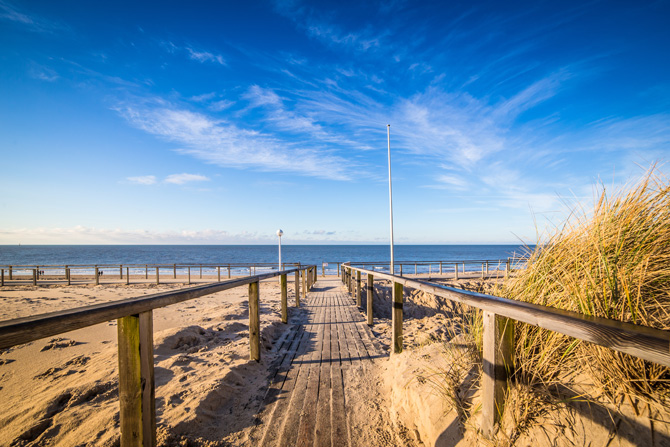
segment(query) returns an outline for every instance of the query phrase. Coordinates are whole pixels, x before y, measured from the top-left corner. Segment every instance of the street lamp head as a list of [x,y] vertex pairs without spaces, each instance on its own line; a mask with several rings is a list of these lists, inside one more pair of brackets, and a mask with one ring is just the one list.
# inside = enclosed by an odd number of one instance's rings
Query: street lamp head
[[276,233],[278,237],[281,237],[283,234],[283,232],[280,228]]

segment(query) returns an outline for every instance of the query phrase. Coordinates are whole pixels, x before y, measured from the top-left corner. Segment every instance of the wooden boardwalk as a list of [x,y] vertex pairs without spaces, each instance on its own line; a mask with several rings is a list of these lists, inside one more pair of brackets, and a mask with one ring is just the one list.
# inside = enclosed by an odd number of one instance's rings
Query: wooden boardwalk
[[250,441],[254,444],[266,446],[335,446],[352,445],[347,424],[347,373],[354,368],[359,376],[372,366],[374,359],[385,356],[374,339],[362,315],[346,292],[340,279],[319,279],[308,294],[306,302],[307,320],[302,324],[298,325],[282,343],[279,362],[259,415],[259,424],[252,433]]

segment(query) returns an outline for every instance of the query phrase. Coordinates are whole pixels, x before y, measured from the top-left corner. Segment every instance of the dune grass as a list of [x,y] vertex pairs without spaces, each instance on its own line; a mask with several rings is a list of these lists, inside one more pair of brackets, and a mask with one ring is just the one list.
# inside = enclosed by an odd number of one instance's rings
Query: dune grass
[[[616,193],[609,198],[604,188],[590,213],[578,212],[532,253],[526,269],[503,285],[501,291],[504,296],[515,299],[665,330],[670,329],[670,184],[650,170],[643,179],[629,190]],[[667,406],[670,393],[670,369],[641,359],[524,324],[516,323],[515,379],[526,384],[552,384],[569,371],[586,370],[595,384],[600,385],[605,394],[614,399],[624,396],[637,399],[656,406]]]

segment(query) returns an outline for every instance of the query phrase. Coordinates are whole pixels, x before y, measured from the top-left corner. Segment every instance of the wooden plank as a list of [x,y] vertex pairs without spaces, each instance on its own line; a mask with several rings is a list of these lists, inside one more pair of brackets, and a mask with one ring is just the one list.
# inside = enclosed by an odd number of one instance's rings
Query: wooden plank
[[319,398],[317,404],[317,415],[315,429],[315,434],[314,447],[331,447],[331,375],[330,371],[332,359],[331,348],[332,344],[331,329],[331,308],[324,306],[323,338],[320,369],[319,390]]
[[287,323],[288,319],[287,300],[287,275],[283,273],[280,277],[281,299],[281,319],[282,323]]
[[346,423],[345,398],[344,393],[343,378],[341,368],[337,363],[331,365],[331,390],[332,394],[331,407],[331,442],[333,446],[349,446],[349,438]]
[[139,336],[140,368],[142,388],[142,409],[143,447],[153,447],[157,445],[156,434],[155,384],[154,375],[153,325],[152,311],[139,313]]
[[403,348],[403,286],[401,283],[395,282],[392,289],[392,337],[393,353],[398,354],[402,352]]
[[485,311],[483,315],[483,340],[482,395],[482,424],[481,428],[485,437],[492,437],[495,425],[500,419],[504,408],[504,399],[508,384],[508,378],[513,369],[513,345],[514,341],[513,322],[509,319],[502,317],[497,317],[494,313]]
[[487,311],[525,323],[540,327],[628,354],[666,366],[670,367],[670,332],[633,324],[597,317],[584,315],[574,312],[458,289],[432,283],[393,276],[379,272],[373,272],[361,269],[363,272],[374,273],[376,278],[391,280],[412,288]]
[[140,354],[140,320],[138,315],[132,315],[117,319],[118,345],[119,380],[120,424],[121,435],[120,442],[122,447],[138,446],[144,446],[143,435],[144,425],[142,415],[143,410],[141,365]]
[[249,285],[249,326],[250,348],[250,360],[260,361],[260,327],[259,304],[259,282],[254,282]]
[[367,323],[370,327],[374,324],[373,315],[374,290],[374,278],[372,274],[367,274],[367,291],[366,296],[367,318]]
[[[167,292],[104,303],[10,320],[0,322],[0,350],[13,346],[85,327],[130,315],[137,314],[150,310],[185,301],[241,286],[260,280],[276,277],[277,273],[267,273],[251,278],[239,278],[221,283],[215,283],[203,285]],[[290,269],[287,273],[294,272]]]

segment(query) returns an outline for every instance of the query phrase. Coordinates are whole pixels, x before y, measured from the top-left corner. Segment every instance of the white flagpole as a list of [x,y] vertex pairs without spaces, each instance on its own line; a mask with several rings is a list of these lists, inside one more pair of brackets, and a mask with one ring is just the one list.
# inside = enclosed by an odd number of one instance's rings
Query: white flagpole
[[391,162],[390,139],[390,124],[387,124],[387,132],[388,154],[388,166],[389,188],[390,217],[390,273],[393,274],[395,273],[394,264],[394,242],[393,219],[392,194],[391,171]]

